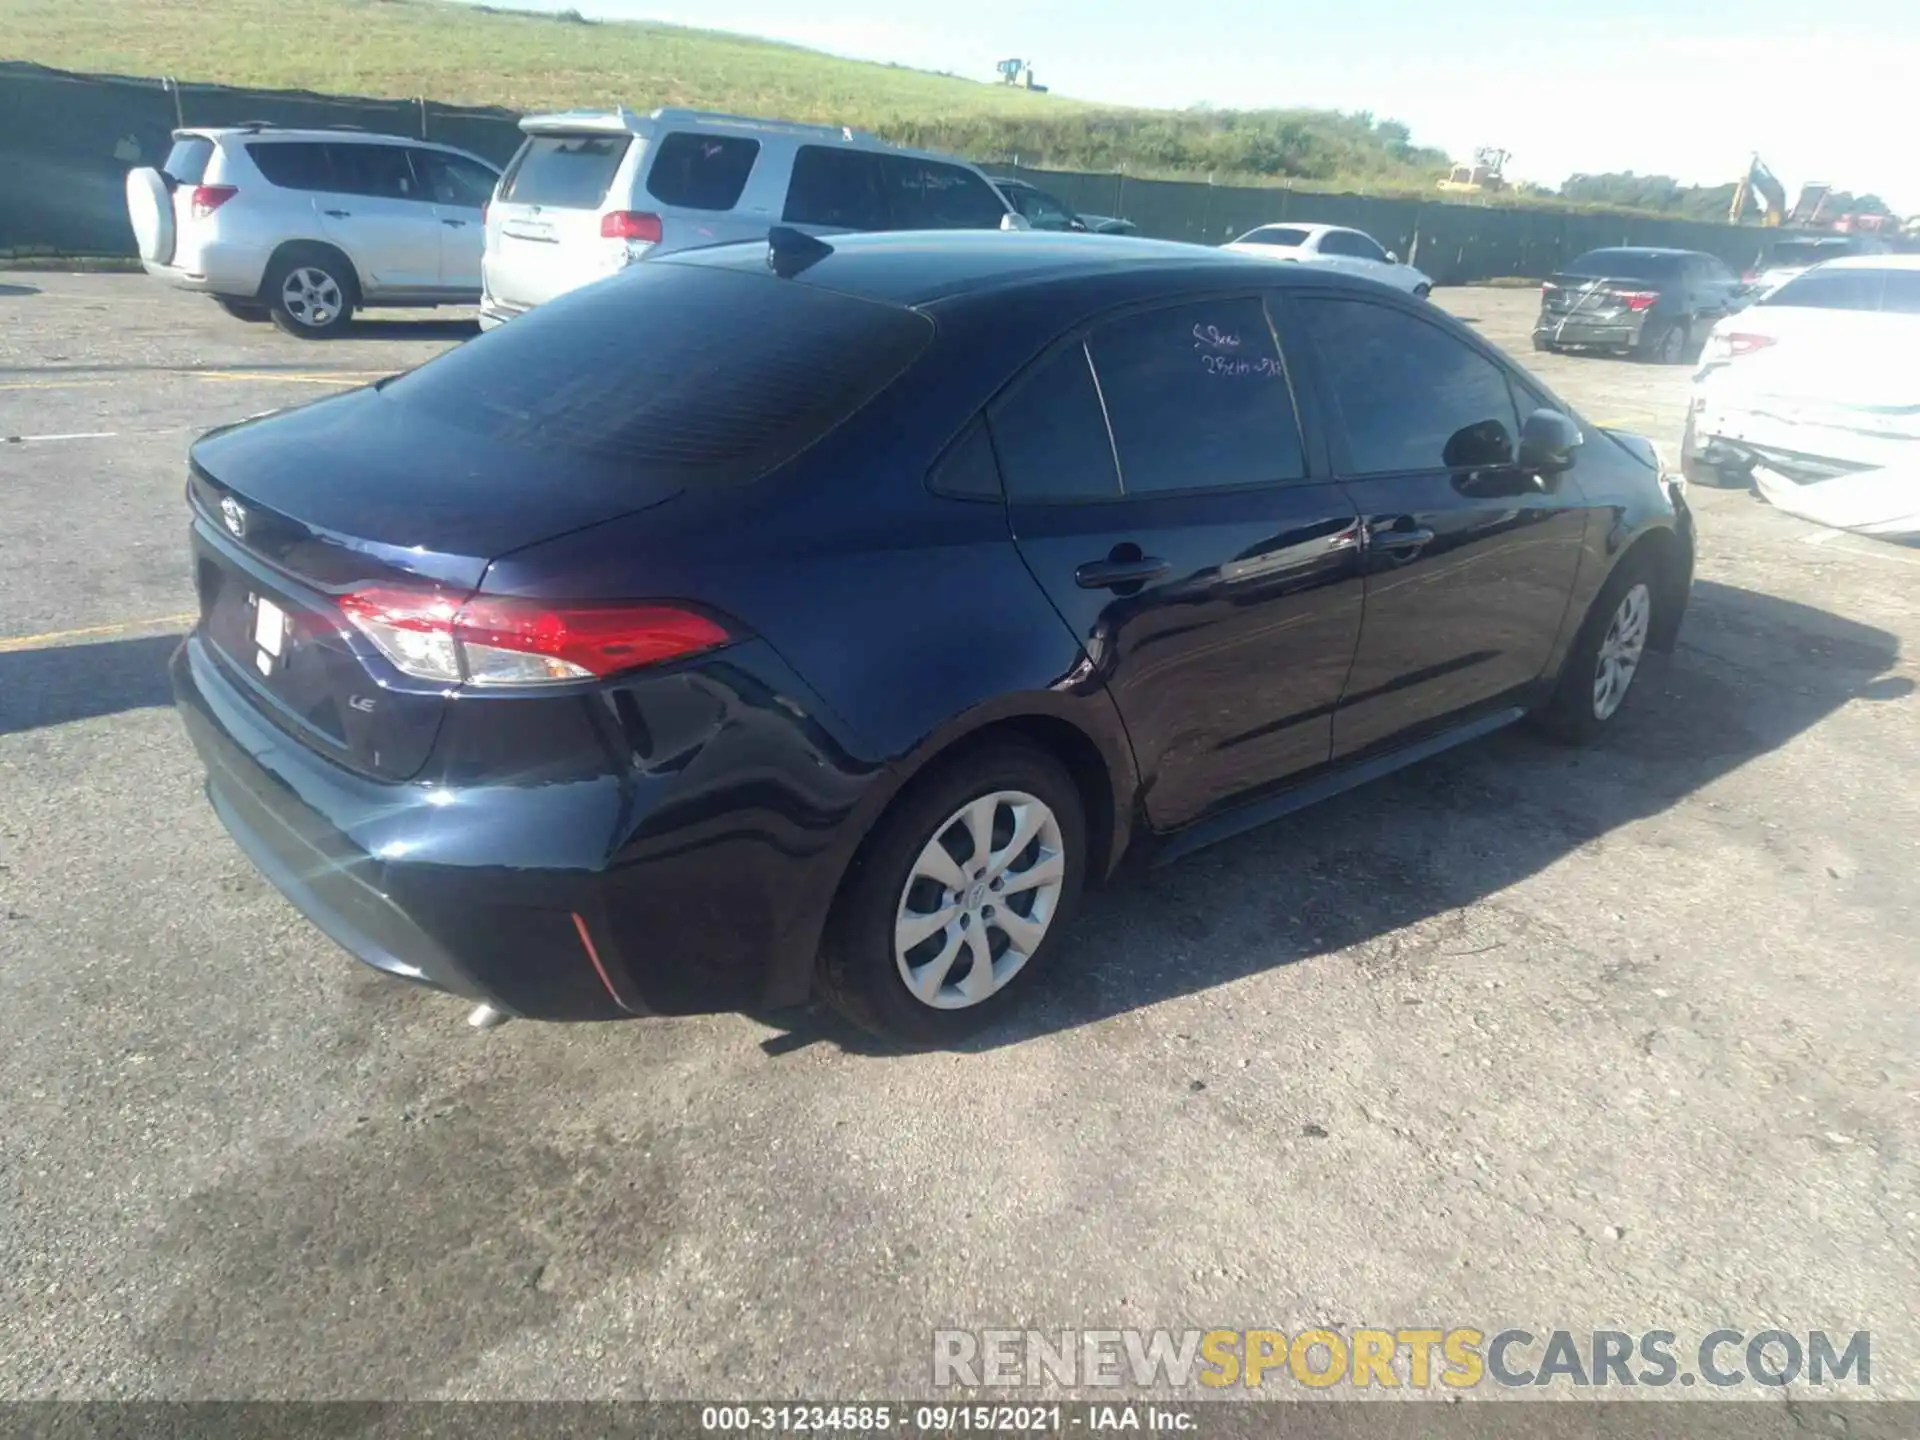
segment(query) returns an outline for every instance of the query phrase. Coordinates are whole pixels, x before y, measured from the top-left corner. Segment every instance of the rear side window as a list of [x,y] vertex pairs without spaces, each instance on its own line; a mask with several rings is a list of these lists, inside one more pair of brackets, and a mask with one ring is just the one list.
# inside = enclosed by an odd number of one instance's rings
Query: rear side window
[[876,155],[871,152],[805,144],[796,151],[783,218],[790,223],[869,231],[889,229],[888,214]]
[[1087,342],[1117,450],[1122,490],[1129,495],[1291,481],[1305,478],[1306,467],[1290,389],[1264,306],[1258,299],[1243,298],[1188,304],[1134,315],[1102,325]]
[[647,183],[648,192],[663,205],[713,211],[730,211],[739,201],[760,150],[760,141],[751,138],[675,132],[658,141]]
[[984,178],[959,166],[904,156],[883,154],[878,157],[891,228],[902,230],[933,229],[998,229],[1008,208]]
[[594,456],[614,461],[595,470],[613,491],[637,473],[691,487],[749,480],[794,456],[862,407],[916,358],[932,336],[932,322],[912,311],[758,273],[666,262],[635,266],[613,280],[561,297],[380,387],[384,398],[503,444]]
[[197,185],[202,182],[214,151],[213,141],[202,137],[189,136],[175,140],[161,168],[164,173],[181,184]]
[[1393,308],[1363,301],[1308,298],[1298,303],[1347,441],[1347,473],[1360,476],[1507,464],[1514,460],[1519,423],[1505,375],[1498,366],[1440,328]]
[[1007,492],[1013,500],[1047,502],[1117,500],[1121,493],[1106,416],[1085,347],[1076,343],[1055,353],[1030,372],[989,410],[989,425]]
[[379,198],[422,201],[428,198],[424,185],[412,167],[407,147],[395,145],[335,143],[324,146],[333,178],[329,188],[339,193]]
[[1333,231],[1324,234],[1319,247],[1321,253],[1380,261],[1385,261],[1385,252],[1370,238],[1357,232],[1343,231]]
[[245,146],[249,157],[267,180],[278,187],[306,191],[322,191],[336,188],[331,181],[331,170],[327,157],[327,147],[317,142],[255,142]]
[[501,194],[501,201],[546,207],[598,210],[631,143],[630,135],[533,135],[528,138],[510,169]]
[[1300,247],[1308,241],[1308,231],[1294,227],[1266,226],[1255,230],[1243,237],[1239,243],[1271,245],[1285,247]]

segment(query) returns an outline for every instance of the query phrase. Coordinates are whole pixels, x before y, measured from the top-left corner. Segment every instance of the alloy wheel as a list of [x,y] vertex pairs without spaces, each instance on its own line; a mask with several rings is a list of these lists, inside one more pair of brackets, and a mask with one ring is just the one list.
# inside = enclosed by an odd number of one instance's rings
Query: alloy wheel
[[1650,627],[1651,597],[1647,583],[1640,582],[1633,585],[1622,597],[1611,618],[1598,654],[1593,689],[1593,714],[1601,721],[1609,719],[1620,707],[1642,659]]
[[288,274],[283,284],[281,295],[282,306],[286,313],[302,326],[318,329],[333,323],[342,312],[343,298],[339,283],[325,271],[311,266],[297,267]]
[[900,895],[894,930],[895,964],[909,992],[922,1003],[939,1010],[961,1009],[980,1004],[1005,987],[1039,949],[1059,909],[1066,873],[1061,824],[1048,805],[1029,793],[1009,790],[986,794],[968,802],[941,824],[916,858]]

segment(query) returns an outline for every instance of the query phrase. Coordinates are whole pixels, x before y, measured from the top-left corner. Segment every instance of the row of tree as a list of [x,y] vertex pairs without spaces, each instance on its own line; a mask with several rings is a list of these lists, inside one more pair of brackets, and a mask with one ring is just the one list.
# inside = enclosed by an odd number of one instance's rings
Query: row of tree
[[[1685,185],[1666,175],[1639,175],[1629,171],[1593,175],[1576,173],[1558,191],[1562,198],[1576,203],[1631,208],[1702,220],[1725,220],[1737,188],[1735,183],[1713,186]],[[1837,190],[1825,201],[1825,215],[1856,214],[1888,215],[1894,213],[1876,194],[1857,195]]]

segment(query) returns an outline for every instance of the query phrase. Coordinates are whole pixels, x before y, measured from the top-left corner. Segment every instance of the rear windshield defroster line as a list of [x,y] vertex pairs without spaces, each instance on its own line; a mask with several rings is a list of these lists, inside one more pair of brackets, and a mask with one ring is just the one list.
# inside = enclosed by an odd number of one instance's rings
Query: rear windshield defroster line
[[682,488],[749,481],[798,454],[861,408],[917,358],[932,337],[933,323],[919,312],[765,275],[653,262],[557,299],[382,386],[385,399],[506,445],[533,446],[623,462],[605,469],[611,485],[629,470]]

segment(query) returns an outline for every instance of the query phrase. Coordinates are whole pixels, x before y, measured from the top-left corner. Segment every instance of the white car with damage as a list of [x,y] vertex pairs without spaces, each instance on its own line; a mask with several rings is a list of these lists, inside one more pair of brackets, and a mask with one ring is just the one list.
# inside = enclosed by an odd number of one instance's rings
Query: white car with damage
[[1886,538],[1920,539],[1920,256],[1877,255],[1831,260],[1794,277],[1751,307],[1716,324],[1697,370],[1682,447],[1682,467],[1690,481],[1751,488],[1777,508],[1822,525]]
[[1220,248],[1256,258],[1320,266],[1378,281],[1423,298],[1429,296],[1433,280],[1413,266],[1400,261],[1396,252],[1386,249],[1365,232],[1335,225],[1285,222],[1257,227]]

